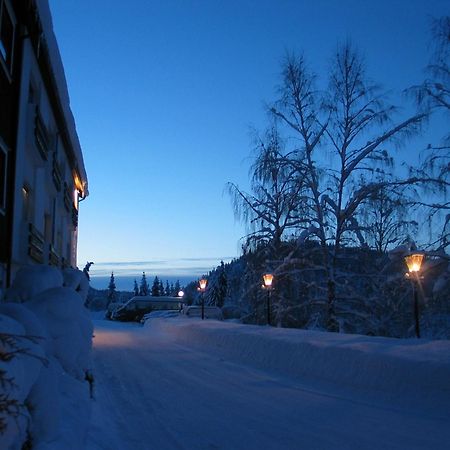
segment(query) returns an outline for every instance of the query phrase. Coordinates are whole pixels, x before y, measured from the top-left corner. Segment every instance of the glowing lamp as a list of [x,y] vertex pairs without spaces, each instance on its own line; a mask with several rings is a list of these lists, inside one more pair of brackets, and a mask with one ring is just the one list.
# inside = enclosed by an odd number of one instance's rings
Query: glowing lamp
[[269,289],[272,287],[273,279],[274,278],[273,274],[268,273],[263,275],[264,285],[265,287]]
[[201,279],[199,282],[200,290],[203,291],[206,289],[207,284],[207,280],[205,279]]
[[181,289],[178,293],[178,297],[182,298],[184,295],[184,293]]
[[420,272],[424,256],[423,254],[415,253],[417,254],[412,254],[405,257],[405,261],[407,266],[410,273],[415,273]]

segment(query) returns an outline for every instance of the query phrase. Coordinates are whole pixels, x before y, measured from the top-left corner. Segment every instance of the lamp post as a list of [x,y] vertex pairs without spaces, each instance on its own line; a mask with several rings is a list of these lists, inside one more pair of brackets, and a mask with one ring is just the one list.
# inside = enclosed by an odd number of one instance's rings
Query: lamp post
[[204,319],[204,293],[206,289],[207,284],[207,280],[205,279],[201,279],[199,282],[199,287],[198,289],[201,293],[201,317],[203,321]]
[[415,333],[417,338],[420,338],[419,308],[418,299],[418,293],[419,275],[424,257],[424,255],[420,253],[412,253],[414,254],[407,255],[404,259],[409,271],[406,275],[412,282],[413,298],[415,325]]
[[267,324],[271,326],[271,316],[270,299],[272,288],[273,278],[274,278],[273,274],[269,273],[263,275],[263,279],[264,283],[263,288],[267,289]]

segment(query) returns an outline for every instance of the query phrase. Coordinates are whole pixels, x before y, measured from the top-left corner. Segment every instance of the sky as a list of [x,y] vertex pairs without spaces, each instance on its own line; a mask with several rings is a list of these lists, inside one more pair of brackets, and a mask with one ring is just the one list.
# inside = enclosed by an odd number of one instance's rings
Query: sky
[[212,0],[129,0],[50,0],[55,32],[64,64],[71,102],[88,174],[90,195],[80,206],[78,261],[81,268],[87,260],[94,261],[92,275],[103,276],[114,269],[116,276],[147,271],[150,275],[196,275],[240,254],[240,239],[245,233],[244,225],[235,221],[231,200],[225,190],[226,182],[235,182],[245,190],[249,188],[248,172],[252,147],[251,129],[262,130],[267,123],[265,106],[275,99],[283,59],[288,52],[303,52],[321,82],[325,81],[331,57],[339,42],[351,39],[366,57],[368,75],[391,92],[394,100],[402,90],[421,81],[430,55],[430,18],[450,14],[448,0],[331,1],[257,0],[226,1]]

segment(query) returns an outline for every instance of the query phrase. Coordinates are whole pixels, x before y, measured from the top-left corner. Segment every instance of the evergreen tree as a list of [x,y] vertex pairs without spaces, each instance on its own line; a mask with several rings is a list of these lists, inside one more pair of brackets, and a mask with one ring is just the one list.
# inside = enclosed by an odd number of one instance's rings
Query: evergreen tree
[[159,287],[159,294],[160,296],[164,296],[165,295],[164,286],[162,280],[160,280]]
[[139,289],[136,279],[134,281],[134,286],[133,290],[134,296],[138,296],[139,294]]
[[157,276],[156,275],[151,289],[151,295],[154,296],[160,296],[160,285],[159,280]]
[[216,306],[221,307],[224,305],[225,299],[227,292],[227,286],[228,284],[226,275],[225,270],[225,266],[223,261],[221,261],[221,264],[219,270],[219,275],[217,285],[218,292],[217,293]]
[[164,293],[166,294],[164,295],[168,297],[171,296],[171,292],[169,284],[167,280],[166,279],[166,284]]
[[148,296],[150,291],[149,286],[147,282],[145,273],[144,271],[141,280],[139,291],[139,295],[142,296]]
[[177,280],[174,287],[174,291],[173,295],[176,296],[178,295],[178,293],[181,289],[180,283],[179,280]]
[[175,289],[173,282],[171,282],[170,287],[170,296],[176,296],[177,292],[176,294]]
[[108,294],[107,292],[108,303],[115,300],[116,296],[116,288],[114,276],[112,271],[108,287]]

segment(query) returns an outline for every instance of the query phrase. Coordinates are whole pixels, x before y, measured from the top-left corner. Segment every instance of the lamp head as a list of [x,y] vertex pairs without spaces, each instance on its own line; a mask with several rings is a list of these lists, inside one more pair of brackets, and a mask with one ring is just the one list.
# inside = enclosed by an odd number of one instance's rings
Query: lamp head
[[204,291],[206,289],[207,283],[207,279],[203,279],[199,280],[199,286],[201,291]]
[[274,278],[273,274],[269,273],[263,275],[264,284],[265,288],[271,289],[273,282],[273,278]]
[[404,259],[410,273],[416,273],[420,272],[422,264],[424,257],[424,255],[420,253],[416,253],[408,255],[404,258]]

